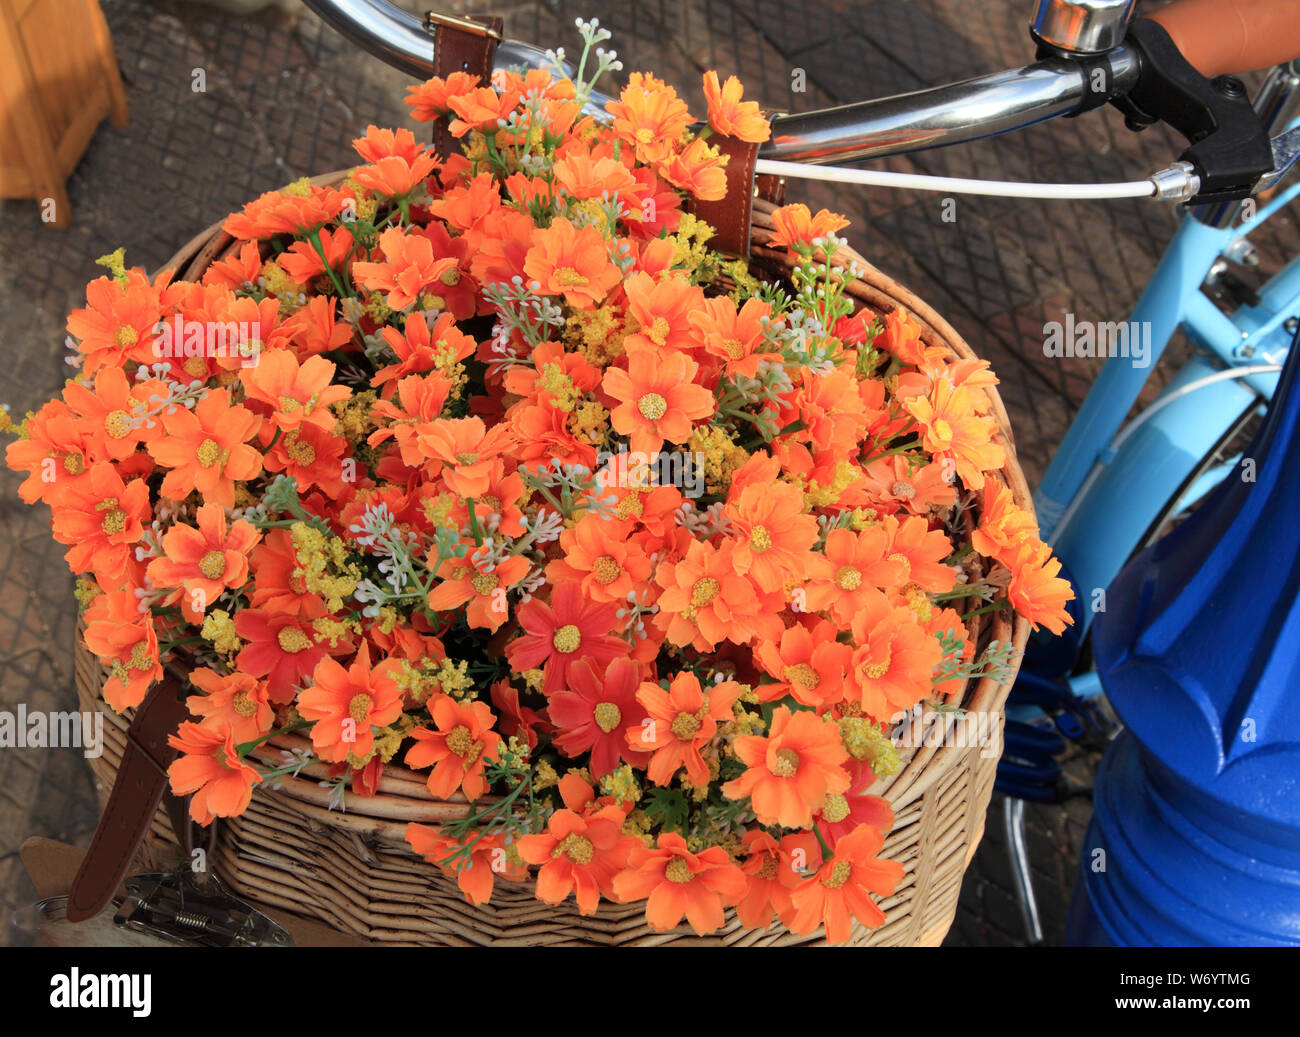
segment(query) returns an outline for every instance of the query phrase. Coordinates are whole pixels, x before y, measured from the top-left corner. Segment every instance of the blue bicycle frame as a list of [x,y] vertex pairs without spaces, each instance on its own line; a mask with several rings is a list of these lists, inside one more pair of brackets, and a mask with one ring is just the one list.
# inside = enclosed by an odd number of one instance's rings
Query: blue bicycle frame
[[[1300,183],[1289,187],[1242,226],[1214,227],[1188,212],[1135,308],[1129,326],[1149,330],[1149,347],[1141,367],[1121,355],[1107,359],[1034,496],[1043,538],[1054,546],[1076,588],[1081,607],[1075,636],[1081,638],[1095,612],[1105,608],[1105,589],[1182,486],[1252,404],[1265,404],[1278,384],[1275,369],[1285,357],[1291,337],[1287,322],[1300,314],[1300,256],[1292,260],[1258,292],[1258,305],[1243,305],[1229,318],[1200,291],[1214,261],[1238,239],[1256,230],[1300,193]],[[1199,351],[1145,411],[1121,430],[1150,373],[1179,326]],[[1239,466],[1232,460],[1202,475],[1186,489],[1176,508],[1186,508]]]

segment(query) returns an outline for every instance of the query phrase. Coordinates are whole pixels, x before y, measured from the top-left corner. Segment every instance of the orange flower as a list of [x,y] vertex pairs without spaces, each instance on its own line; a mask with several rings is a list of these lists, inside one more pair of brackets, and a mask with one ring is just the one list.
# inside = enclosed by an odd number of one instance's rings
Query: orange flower
[[720,85],[717,71],[709,70],[704,73],[703,86],[708,108],[708,120],[711,126],[720,133],[751,143],[761,143],[769,139],[771,132],[769,122],[762,115],[759,105],[755,102],[742,102],[743,86],[735,76],[729,76],[724,84]]
[[913,516],[900,521],[892,515],[884,519],[884,527],[890,538],[885,558],[904,566],[904,583],[914,584],[931,593],[946,593],[954,588],[956,581],[956,570],[951,566],[943,564],[943,560],[953,553],[953,547],[943,530],[931,530],[927,519]]
[[144,525],[151,517],[149,488],[141,478],[126,483],[109,462],[92,466],[86,480],[68,488],[66,499],[53,510],[52,532],[56,540],[68,546],[66,557],[70,569],[75,573],[93,571],[102,584],[114,584],[125,576],[134,558],[134,547],[143,537]]
[[83,370],[92,377],[103,366],[123,367],[127,362],[154,363],[152,345],[155,327],[163,315],[164,304],[172,295],[166,291],[171,274],[165,271],[153,285],[140,269],[127,271],[125,283],[102,276],[89,283],[86,290],[87,307],[72,311],[67,320],[67,330],[77,341],[77,348],[84,358]]
[[327,654],[341,655],[351,651],[347,641],[339,640],[333,644],[324,636],[318,636],[313,622],[304,616],[276,613],[261,608],[245,608],[235,612],[235,632],[245,643],[236,658],[236,668],[256,677],[265,677],[271,701],[277,705],[293,701],[295,687],[308,681],[321,659]]
[[575,149],[556,159],[552,171],[555,181],[574,199],[580,200],[616,194],[631,209],[641,209],[638,182],[622,163],[610,156],[595,157],[591,153]]
[[791,891],[802,880],[800,862],[811,860],[817,851],[815,837],[807,832],[784,836],[780,842],[763,830],[755,828],[746,832],[742,840],[746,855],[740,867],[748,882],[745,894],[736,905],[737,918],[746,929],[767,929],[774,916],[783,923],[791,911]]
[[657,684],[644,681],[635,696],[648,715],[637,730],[626,731],[628,747],[636,752],[653,752],[646,774],[657,785],[669,785],[679,769],[684,767],[689,781],[696,786],[704,786],[709,780],[709,769],[700,752],[715,736],[718,724],[731,719],[733,705],[742,689],[735,681],[712,685],[705,692],[694,673],[685,671],[676,675],[666,691]]
[[915,613],[910,608],[893,606],[880,591],[871,590],[862,608],[852,618],[852,632],[855,645],[851,674],[851,694],[845,697],[860,704],[868,717],[878,721],[888,720],[896,713],[910,709],[932,690],[934,673],[942,658],[942,650],[938,640],[921,626]]
[[612,899],[614,878],[626,866],[630,850],[641,845],[635,838],[621,833],[627,813],[617,805],[597,806],[592,787],[574,775],[568,774],[558,783],[564,806],[550,815],[545,833],[520,836],[517,841],[518,853],[528,863],[541,866],[537,875],[536,896],[545,903],[558,906],[573,892],[581,916],[596,912],[601,895]]
[[756,635],[767,637],[779,636],[783,624],[775,611],[765,611],[767,606],[749,579],[735,573],[734,542],[726,540],[720,550],[702,541],[692,540],[685,556],[677,563],[663,562],[655,570],[654,579],[662,590],[657,602],[660,608],[653,621],[674,645],[691,645],[699,652],[710,652],[724,639],[741,645]]
[[63,402],[57,399],[46,402],[25,424],[27,437],[7,444],[5,455],[6,465],[14,471],[28,473],[28,477],[18,487],[19,497],[30,505],[40,499],[53,505],[66,498],[77,484],[86,480],[94,458],[100,457],[91,429]]
[[631,274],[624,280],[628,314],[635,320],[638,330],[625,340],[625,349],[653,349],[657,347],[668,352],[690,348],[693,344],[690,322],[691,315],[705,303],[702,291],[681,278],[657,279],[646,273],[638,271]]
[[[379,127],[372,124],[367,126],[364,136],[353,140],[353,147],[365,161],[373,164],[386,157],[393,156],[401,157],[409,163],[413,163],[423,154],[427,153],[427,146],[417,141],[411,130],[404,128],[392,129]],[[419,88],[411,88],[413,92]]]
[[258,416],[240,405],[232,405],[228,389],[208,391],[192,411],[179,407],[161,416],[166,435],[148,445],[149,452],[160,465],[171,469],[164,479],[159,492],[164,497],[179,501],[196,489],[206,501],[233,509],[235,502],[235,482],[250,480],[262,471],[261,453],[246,443],[262,424]]
[[243,762],[239,757],[230,727],[215,729],[184,721],[176,734],[168,736],[168,744],[183,754],[168,767],[168,775],[173,793],[179,796],[191,795],[189,814],[197,823],[207,827],[215,817],[233,817],[243,813],[251,799],[252,787],[263,779],[256,769]]
[[410,157],[393,154],[374,159],[371,165],[359,167],[353,171],[352,178],[362,186],[382,196],[390,198],[404,198],[425,181],[441,163],[431,149],[425,149]]
[[492,895],[497,875],[507,880],[520,881],[528,876],[527,868],[510,858],[503,834],[476,835],[467,860],[457,855],[457,849],[464,845],[460,840],[444,833],[437,827],[422,825],[412,822],[406,827],[405,838],[415,851],[448,874],[454,874],[459,888],[469,903],[476,905],[487,903]]
[[578,228],[566,218],[556,218],[548,228],[537,230],[524,260],[524,270],[528,278],[539,282],[543,294],[563,297],[569,305],[580,308],[596,308],[622,280],[620,269],[611,262],[605,240],[594,226],[589,225]]
[[986,482],[983,497],[983,507],[978,527],[972,533],[971,540],[973,548],[984,556],[1006,562],[1017,555],[1021,545],[1038,537],[1038,527],[1033,515],[1016,504],[1012,492],[999,482]]
[[548,695],[548,714],[557,731],[554,744],[559,751],[572,758],[590,750],[590,771],[598,779],[613,771],[622,759],[642,769],[647,761],[646,753],[630,746],[628,732],[639,734],[645,713],[637,698],[641,668],[630,659],[621,658],[613,660],[603,671],[585,659],[572,668],[567,686]]
[[311,732],[313,746],[319,758],[328,762],[347,761],[355,767],[366,761],[374,750],[374,728],[392,724],[401,715],[403,694],[395,679],[401,668],[399,662],[387,660],[371,667],[368,645],[364,641],[351,666],[346,670],[331,658],[324,658],[316,665],[311,685],[298,694],[298,711],[303,718],[314,722]]
[[498,458],[509,451],[514,444],[514,436],[507,425],[495,425],[489,430],[479,417],[434,420],[418,429],[418,443],[421,453],[432,462],[428,467],[431,476],[441,475],[449,490],[463,497],[478,498],[487,492],[495,474]]
[[584,657],[602,666],[627,653],[627,643],[610,633],[617,620],[617,604],[584,601],[581,590],[575,583],[567,582],[554,587],[549,605],[534,597],[519,607],[516,616],[524,634],[506,644],[505,651],[513,669],[519,673],[544,663],[545,690],[549,693],[569,686],[569,669]]
[[771,592],[782,589],[789,580],[805,576],[809,568],[811,550],[818,537],[817,518],[805,513],[804,494],[796,487],[784,481],[764,486],[747,486],[729,499],[723,513],[740,536],[732,555],[737,573],[749,575],[761,590]]
[[870,929],[877,928],[885,922],[885,914],[869,895],[887,896],[893,893],[905,876],[902,862],[879,859],[877,855],[883,845],[883,835],[874,827],[864,823],[838,842],[832,857],[824,862],[816,874],[798,886],[791,895],[794,912],[788,923],[790,930],[805,935],[824,923],[828,942],[845,943],[851,938],[853,918]]
[[238,671],[225,676],[207,667],[201,667],[190,672],[191,683],[206,694],[191,695],[186,702],[191,713],[204,718],[203,725],[216,730],[228,725],[236,745],[258,740],[272,730],[274,714],[268,702],[266,684]]
[[903,307],[899,306],[882,318],[882,331],[873,342],[873,346],[886,350],[906,365],[921,365],[925,358],[925,346],[921,339],[924,329]]
[[428,597],[428,608],[438,611],[455,610],[469,602],[465,617],[471,628],[498,630],[510,615],[505,592],[520,582],[528,572],[530,564],[528,559],[521,555],[512,555],[489,569],[473,564],[472,555],[462,560],[450,559],[444,563],[445,578],[430,591]]
[[261,537],[250,523],[241,519],[228,524],[224,508],[209,502],[196,511],[197,529],[179,522],[173,526],[160,538],[164,556],[149,562],[147,576],[159,588],[180,588],[168,601],[180,597],[184,614],[191,622],[200,623],[206,610],[228,588],[241,588],[248,580],[248,556]]
[[1036,628],[1041,624],[1058,637],[1074,621],[1064,606],[1075,597],[1070,582],[1058,575],[1062,567],[1060,560],[1052,556],[1050,547],[1034,539],[1023,542],[1010,562],[1011,578],[1008,590],[1008,596],[1013,607]]
[[332,384],[337,365],[323,357],[313,356],[300,363],[297,357],[289,350],[275,350],[262,354],[257,365],[243,370],[241,376],[247,398],[267,404],[272,410],[272,419],[281,430],[288,432],[308,422],[329,433],[337,423],[337,416],[328,408],[351,397],[351,390],[345,385]]
[[924,449],[937,459],[952,458],[963,482],[969,489],[981,489],[984,483],[983,471],[998,469],[1005,463],[1005,451],[992,439],[996,433],[996,421],[976,414],[969,390],[954,386],[945,378],[940,377],[934,384],[929,396],[909,399],[903,404],[921,428]]
[[474,129],[495,130],[501,120],[509,116],[518,104],[520,97],[516,91],[508,90],[502,93],[488,87],[481,87],[447,98],[447,105],[457,117],[450,121],[449,128],[453,136],[461,138]]
[[142,609],[132,586],[97,595],[85,612],[84,643],[109,669],[103,687],[103,696],[111,707],[119,713],[140,704],[152,684],[163,676],[156,630],[151,613]]
[[485,703],[474,701],[461,703],[446,695],[441,695],[429,707],[435,729],[415,728],[409,734],[417,743],[407,751],[405,764],[415,770],[433,766],[427,782],[430,793],[438,800],[448,800],[456,791],[462,791],[468,801],[474,802],[487,791],[488,784],[484,774],[487,760],[496,758],[502,739],[492,728],[496,718]]
[[624,142],[632,146],[639,162],[651,164],[665,160],[673,147],[689,127],[691,119],[687,106],[672,87],[652,75],[632,72],[617,101],[606,102],[606,110],[614,116],[612,131]]
[[806,604],[809,611],[829,611],[841,628],[849,625],[856,614],[884,588],[901,587],[906,581],[906,570],[903,560],[886,558],[890,536],[883,525],[872,525],[857,533],[847,529],[831,529],[825,542],[826,575],[811,582],[806,590]]
[[849,225],[849,221],[841,215],[821,209],[814,216],[805,204],[798,203],[784,206],[774,211],[772,217],[777,231],[770,242],[770,247],[813,248],[813,242]]
[[735,752],[748,769],[740,776],[722,786],[723,794],[734,800],[749,797],[759,823],[790,828],[808,828],[812,823],[812,812],[831,794],[843,793],[849,786],[849,773],[840,765],[849,758],[842,744],[839,726],[808,711],[793,712],[781,705],[773,713],[768,736],[739,736],[734,743]]
[[605,515],[589,513],[561,535],[560,542],[563,558],[551,562],[547,567],[548,578],[554,583],[579,581],[583,594],[595,602],[626,602],[629,595],[646,584],[652,568],[650,559],[640,545],[629,537],[632,523],[608,519]]
[[165,385],[160,380],[129,381],[122,368],[102,367],[95,379],[93,391],[87,386],[78,382],[68,382],[63,391],[64,398],[81,420],[82,431],[93,444],[98,457],[121,461],[131,456],[141,442],[148,442],[162,433],[161,427],[144,415],[151,395],[165,396]]
[[822,620],[810,627],[798,622],[782,634],[779,643],[763,641],[755,645],[754,660],[777,682],[759,686],[757,690],[763,701],[776,701],[790,694],[802,705],[811,706],[820,712],[843,699],[844,681],[851,661],[852,647],[837,641],[838,629],[834,623]]
[[[427,288],[440,286],[445,278],[460,278],[457,260],[453,257],[435,257],[430,239],[421,234],[407,231],[400,227],[391,227],[379,235],[379,249],[384,258],[384,262],[355,262],[351,274],[358,285],[370,291],[382,291],[385,296],[385,303],[391,310],[402,311],[414,305]],[[455,284],[456,280],[449,280],[446,284]]]
[[760,348],[765,344],[764,319],[770,316],[771,305],[756,297],[749,298],[738,311],[731,297],[721,296],[703,300],[703,305],[693,308],[688,317],[694,342],[708,352],[724,361],[724,369],[728,375],[740,375],[752,378],[757,377],[759,362],[779,360],[779,353]]
[[649,453],[659,450],[665,440],[675,443],[685,443],[691,436],[694,422],[712,415],[716,405],[713,393],[693,382],[699,366],[684,353],[642,348],[628,351],[628,370],[612,367],[606,370],[603,380],[603,389],[620,404],[611,411],[610,420],[616,432],[629,437],[631,450]]
[[721,847],[711,847],[699,853],[689,852],[684,837],[674,832],[659,834],[655,850],[641,845],[631,850],[627,869],[614,878],[614,892],[624,902],[647,899],[646,918],[653,930],[664,931],[675,928],[685,917],[697,934],[702,936],[721,927],[725,920],[724,908],[735,905],[745,894],[748,884],[745,876]]
[[410,117],[418,122],[430,122],[451,112],[450,99],[467,94],[476,88],[480,81],[478,76],[457,71],[444,78],[435,76],[421,84],[408,88],[405,103],[412,109]]
[[[324,259],[311,242],[295,241],[276,258],[275,262],[295,283],[309,287],[314,279],[326,273],[328,267],[338,272],[344,271],[355,246],[355,240],[351,232],[345,228],[332,231],[322,228],[319,238]],[[335,302],[319,296],[313,296],[310,301],[320,306]]]
[[657,167],[664,179],[702,201],[721,201],[726,195],[727,186],[722,157],[717,147],[709,145],[704,139],[696,138],[683,151],[671,155],[668,160]]
[[895,455],[878,459],[865,467],[864,474],[866,490],[878,511],[891,512],[901,507],[916,515],[928,515],[932,508],[947,508],[956,502],[955,465],[935,461],[916,468],[915,460],[905,455]]
[[370,381],[373,387],[383,386],[385,399],[391,397],[396,382],[410,374],[421,374],[433,370],[438,363],[452,357],[459,361],[467,358],[475,351],[476,343],[471,337],[462,333],[456,326],[452,315],[446,312],[436,316],[422,311],[414,311],[405,318],[404,335],[388,325],[380,329],[380,333],[397,358],[397,362],[380,368]]
[[241,213],[230,215],[223,224],[223,229],[237,239],[250,240],[269,238],[280,234],[305,236],[338,217],[351,193],[334,188],[311,184],[303,179],[283,190],[265,192],[257,199],[245,205]]

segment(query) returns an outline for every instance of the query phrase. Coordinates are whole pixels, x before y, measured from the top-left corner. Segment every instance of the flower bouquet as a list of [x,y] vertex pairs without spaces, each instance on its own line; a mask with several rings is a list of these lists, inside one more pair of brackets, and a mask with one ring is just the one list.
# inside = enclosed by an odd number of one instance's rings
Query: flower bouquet
[[986,362],[953,354],[900,306],[877,316],[848,292],[859,271],[835,214],[792,205],[773,211],[766,246],[784,258],[773,274],[709,249],[711,230],[688,207],[726,193],[723,159],[710,134],[765,140],[769,125],[735,80],[705,75],[708,127],[698,128],[676,91],[651,75],[633,74],[603,120],[583,110],[596,77],[618,65],[591,22],[578,75],[498,73],[489,84],[459,73],[412,88],[408,101],[416,120],[447,119],[462,151],[441,158],[407,131],[370,128],[354,143],[364,163],[343,176],[268,192],[223,223],[233,243],[192,282],[127,268],[119,251],[67,322],[76,374],[59,396],[15,427],[6,462],[26,474],[22,499],[48,503],[84,608],[84,645],[104,666],[103,698],[117,712],[137,706],[169,660],[182,662],[194,689],[168,778],[199,824],[240,816],[280,782],[315,777],[333,809],[353,810],[414,770],[438,809],[401,827],[406,841],[475,906],[512,886],[590,918],[603,903],[636,905],[650,929],[712,932],[730,924],[845,940],[886,920],[881,906],[913,867],[880,856],[895,813],[872,789],[901,766],[890,731],[919,705],[953,713],[971,681],[1007,682],[1017,663],[1009,640],[976,644],[979,616],[1007,609],[1059,633],[1070,593],[1033,522],[998,475],[1009,463]]

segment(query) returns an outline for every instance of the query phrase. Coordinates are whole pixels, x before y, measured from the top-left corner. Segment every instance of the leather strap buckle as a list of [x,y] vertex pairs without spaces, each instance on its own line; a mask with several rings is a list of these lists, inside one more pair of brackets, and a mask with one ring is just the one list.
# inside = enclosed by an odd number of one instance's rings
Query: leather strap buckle
[[479,22],[472,19],[458,16],[431,11],[427,11],[425,15],[424,28],[432,33],[436,27],[441,26],[457,29],[477,36],[486,37],[499,42],[504,38],[492,25]]

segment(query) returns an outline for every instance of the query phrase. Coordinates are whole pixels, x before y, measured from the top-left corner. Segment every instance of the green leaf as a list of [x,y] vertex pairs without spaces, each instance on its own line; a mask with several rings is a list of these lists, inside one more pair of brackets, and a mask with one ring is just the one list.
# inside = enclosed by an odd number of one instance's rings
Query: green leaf
[[671,829],[686,835],[689,815],[689,805],[683,792],[679,789],[661,788],[652,788],[647,793],[645,811],[650,818],[660,820],[664,829]]

